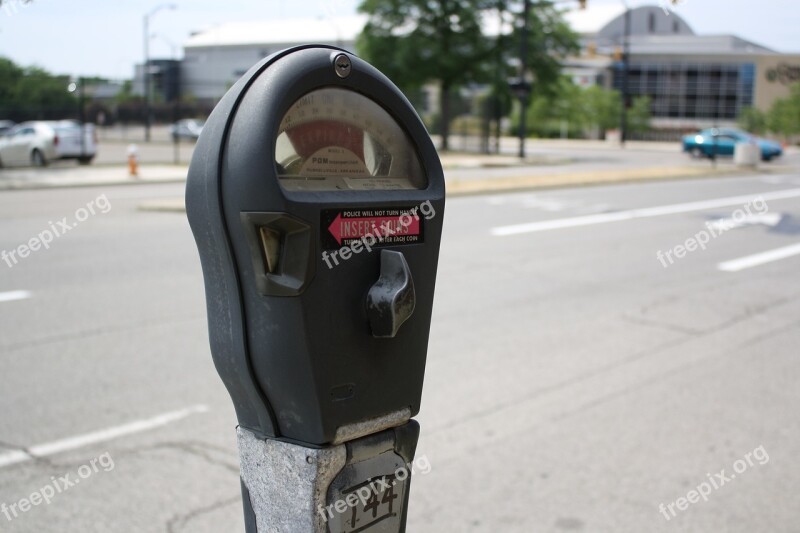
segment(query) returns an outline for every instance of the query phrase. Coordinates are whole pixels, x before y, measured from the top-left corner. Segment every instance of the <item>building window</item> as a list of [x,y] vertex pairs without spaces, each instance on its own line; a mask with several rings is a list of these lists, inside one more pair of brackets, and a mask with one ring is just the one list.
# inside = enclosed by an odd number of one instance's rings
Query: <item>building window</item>
[[655,33],[656,27],[656,21],[655,14],[650,12],[648,21],[649,31],[651,33]]
[[[743,107],[752,105],[755,81],[755,68],[753,64],[713,64],[696,63],[692,64],[672,63],[641,63],[630,66],[628,88],[631,99],[641,96],[648,96],[653,103],[652,116],[662,118],[683,118],[735,120]],[[621,65],[617,65],[614,70],[613,88],[621,91],[623,70]]]
[[680,26],[678,21],[676,20],[674,21],[673,22],[673,32],[677,34],[678,33],[680,32]]

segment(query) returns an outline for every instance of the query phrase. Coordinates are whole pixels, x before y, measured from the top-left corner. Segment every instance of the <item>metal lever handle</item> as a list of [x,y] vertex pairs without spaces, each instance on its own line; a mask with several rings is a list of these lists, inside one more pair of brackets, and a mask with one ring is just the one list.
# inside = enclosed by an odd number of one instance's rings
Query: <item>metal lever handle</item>
[[380,338],[394,338],[400,327],[412,314],[415,308],[416,298],[413,280],[407,263],[403,254],[397,251],[381,250],[381,268],[379,280],[370,288],[367,297],[367,312],[373,336]]

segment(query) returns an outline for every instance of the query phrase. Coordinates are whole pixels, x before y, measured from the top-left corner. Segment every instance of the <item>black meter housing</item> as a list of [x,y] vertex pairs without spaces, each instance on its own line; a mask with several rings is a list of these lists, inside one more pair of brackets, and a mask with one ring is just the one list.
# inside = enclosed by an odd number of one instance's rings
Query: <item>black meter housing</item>
[[444,211],[445,188],[442,167],[428,133],[410,103],[387,77],[349,52],[328,46],[306,46],[275,53],[252,68],[222,99],[205,124],[190,166],[186,192],[187,215],[198,247],[204,274],[211,350],[218,371],[232,397],[240,425],[261,436],[322,447],[401,424],[419,412]]

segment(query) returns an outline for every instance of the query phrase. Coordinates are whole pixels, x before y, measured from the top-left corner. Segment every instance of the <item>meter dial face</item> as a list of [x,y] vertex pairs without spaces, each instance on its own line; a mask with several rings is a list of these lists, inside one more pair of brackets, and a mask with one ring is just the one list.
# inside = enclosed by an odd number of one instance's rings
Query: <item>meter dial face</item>
[[291,191],[364,190],[397,190],[422,189],[427,186],[427,180],[414,147],[405,131],[390,114],[374,101],[354,91],[337,88],[323,88],[308,93],[294,103],[281,121],[275,148],[277,172],[282,188]]

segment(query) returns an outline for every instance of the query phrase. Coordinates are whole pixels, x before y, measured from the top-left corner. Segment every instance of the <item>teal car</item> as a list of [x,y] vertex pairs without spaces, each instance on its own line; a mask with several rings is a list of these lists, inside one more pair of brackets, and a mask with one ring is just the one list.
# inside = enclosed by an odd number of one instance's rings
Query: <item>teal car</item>
[[688,135],[683,137],[683,151],[697,158],[721,156],[733,156],[736,143],[755,143],[759,146],[762,160],[769,161],[782,155],[783,149],[780,144],[770,140],[756,137],[744,131],[731,128],[714,128],[701,131],[695,134]]

